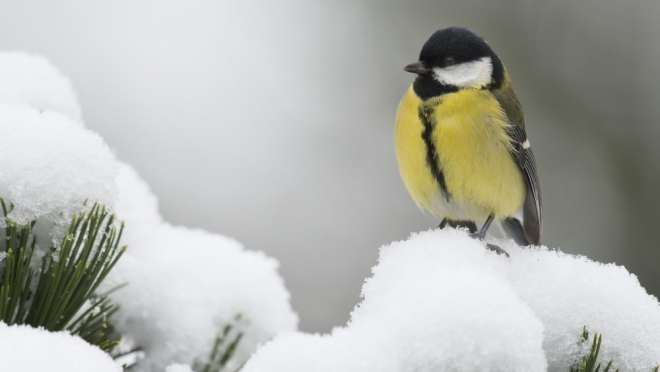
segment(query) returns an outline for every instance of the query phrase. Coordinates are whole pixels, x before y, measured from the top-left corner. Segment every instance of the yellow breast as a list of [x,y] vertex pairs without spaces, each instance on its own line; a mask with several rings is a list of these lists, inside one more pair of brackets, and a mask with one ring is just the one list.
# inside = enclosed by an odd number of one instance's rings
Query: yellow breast
[[[435,215],[456,220],[481,220],[491,215],[501,218],[511,215],[522,205],[525,194],[525,185],[521,171],[509,151],[511,144],[506,131],[507,123],[505,115],[495,98],[486,91],[477,89],[466,89],[424,101],[420,100],[411,87],[404,96],[397,112],[395,130],[395,145],[401,176],[410,194],[420,208],[425,208]],[[427,114],[427,125],[431,125],[430,139],[438,154],[433,157],[444,179],[448,194],[443,194],[438,179],[429,166],[428,147],[422,136],[425,127],[420,115],[420,109]]]

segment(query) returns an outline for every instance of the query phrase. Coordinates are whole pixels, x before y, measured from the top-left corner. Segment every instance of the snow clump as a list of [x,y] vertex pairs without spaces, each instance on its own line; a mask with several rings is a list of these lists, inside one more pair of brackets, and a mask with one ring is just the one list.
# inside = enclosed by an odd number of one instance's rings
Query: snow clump
[[56,224],[68,224],[72,215],[81,210],[83,204],[86,200],[95,201],[108,205],[114,204],[117,193],[115,181],[119,168],[114,156],[102,138],[96,133],[86,129],[66,115],[51,110],[41,111],[23,104],[2,104],[0,108],[0,150],[0,196],[15,206],[8,217],[22,224],[38,219],[49,221]]
[[347,326],[333,330],[330,335],[314,335],[295,333],[281,335],[258,350],[241,372],[311,371],[318,372],[345,370],[356,371],[550,371],[565,372],[586,353],[591,342],[579,343],[583,326],[587,326],[592,336],[596,331],[604,335],[599,359],[607,363],[611,358],[620,370],[649,371],[660,363],[660,304],[641,287],[636,277],[620,266],[602,264],[542,247],[522,248],[509,241],[494,241],[511,254],[510,260],[484,249],[484,244],[469,237],[464,231],[451,229],[430,231],[414,235],[406,241],[396,242],[382,248],[378,265],[373,268],[373,275],[363,286],[363,301],[355,309]]
[[91,345],[82,339],[67,332],[51,332],[41,329],[18,325],[8,326],[0,321],[0,370],[4,371],[37,372],[45,371],[54,372],[122,372],[123,370],[109,355],[97,347]]
[[[73,214],[82,210],[84,201],[97,202],[117,211],[127,225],[122,243],[130,246],[107,279],[100,292],[114,288],[118,284],[130,284],[111,295],[122,307],[111,322],[116,330],[142,349],[146,355],[133,370],[140,371],[164,371],[169,364],[171,372],[185,369],[180,363],[206,362],[218,332],[231,323],[235,335],[241,333],[242,337],[229,368],[236,367],[252,353],[258,344],[267,341],[279,332],[296,330],[298,318],[291,308],[288,293],[277,271],[278,262],[260,252],[249,252],[232,239],[200,230],[172,226],[164,222],[158,211],[157,199],[129,165],[120,166],[112,152],[98,134],[84,128],[77,99],[68,80],[43,58],[19,53],[0,53],[0,162],[0,195],[12,209],[8,217],[21,224],[37,220],[35,230],[38,242],[57,240],[68,224]],[[26,332],[38,332],[48,338],[66,336],[22,328]],[[33,363],[49,363],[49,357],[30,358]],[[94,364],[87,364],[85,370],[106,371]],[[82,366],[85,359],[70,356],[71,361],[80,359]],[[14,367],[10,370],[33,370]],[[121,199],[116,205],[120,187]],[[33,352],[35,346],[24,348]]]
[[40,110],[50,110],[57,111],[66,115],[75,121],[81,121],[81,110],[76,95],[68,78],[66,77],[46,59],[40,56],[19,52],[0,52],[0,103],[23,103]]
[[506,259],[487,251],[476,241],[464,238],[464,234],[452,231],[441,240],[432,234],[422,234],[409,241],[394,243],[382,249],[379,262],[363,288],[364,301],[356,307],[347,326],[335,329],[330,336],[297,334],[281,335],[259,350],[244,368],[244,372],[267,371],[381,371],[385,372],[426,371],[545,371],[547,366],[542,347],[542,324],[532,311],[516,294],[498,267],[509,263]]
[[568,371],[572,363],[591,346],[590,342],[578,343],[580,331],[586,325],[592,337],[595,332],[603,334],[599,357],[603,361],[614,360],[612,370],[629,371],[649,371],[660,363],[660,305],[655,297],[648,294],[640,284],[636,276],[630,273],[622,266],[594,262],[583,256],[576,256],[542,248],[522,249],[512,245],[506,248],[511,255],[511,264],[503,268],[516,292],[534,311],[544,324],[544,346],[550,371]]
[[138,363],[136,371],[161,371],[172,362],[192,365],[195,361],[206,362],[217,333],[228,324],[233,324],[243,335],[228,370],[239,366],[255,349],[258,344],[267,341],[276,334],[297,329],[298,318],[291,308],[288,293],[277,271],[278,263],[261,252],[248,251],[233,239],[200,230],[174,226],[162,221],[157,208],[157,199],[132,167],[123,164],[118,181],[120,193],[116,209],[118,217],[127,223],[122,241],[130,247],[103,284],[107,289],[122,283],[130,284],[113,294],[113,299],[121,306],[113,323],[118,331],[130,339],[145,352],[145,358]]

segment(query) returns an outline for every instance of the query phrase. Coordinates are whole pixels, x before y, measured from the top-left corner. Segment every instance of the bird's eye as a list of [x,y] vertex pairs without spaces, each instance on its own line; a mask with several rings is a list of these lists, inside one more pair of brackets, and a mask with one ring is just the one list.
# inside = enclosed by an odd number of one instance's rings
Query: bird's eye
[[456,63],[454,59],[455,58],[450,57],[446,57],[443,62],[445,67],[451,67],[455,65]]

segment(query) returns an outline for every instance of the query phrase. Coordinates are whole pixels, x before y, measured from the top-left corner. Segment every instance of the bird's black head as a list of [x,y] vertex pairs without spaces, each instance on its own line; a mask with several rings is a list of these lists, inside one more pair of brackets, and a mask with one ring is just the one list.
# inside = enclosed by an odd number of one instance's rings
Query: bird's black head
[[504,71],[502,63],[495,53],[485,41],[469,29],[458,27],[450,27],[435,32],[424,45],[420,53],[419,61],[406,66],[403,70],[418,74],[413,86],[415,92],[423,99],[457,91],[464,88],[495,89],[501,85],[504,78]]

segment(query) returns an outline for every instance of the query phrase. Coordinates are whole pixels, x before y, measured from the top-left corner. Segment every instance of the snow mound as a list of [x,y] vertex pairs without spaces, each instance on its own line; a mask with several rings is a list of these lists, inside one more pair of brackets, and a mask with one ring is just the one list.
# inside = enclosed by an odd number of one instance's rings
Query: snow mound
[[121,366],[117,365],[109,355],[98,348],[89,344],[82,339],[67,332],[51,332],[26,326],[8,326],[0,321],[0,358],[2,371],[39,372],[45,371],[54,372],[123,372]]
[[239,313],[243,320],[237,325],[244,334],[233,360],[238,364],[251,354],[259,343],[263,343],[278,333],[297,329],[298,318],[290,307],[289,294],[277,271],[278,263],[261,252],[247,251],[235,240],[200,230],[174,226],[163,222],[158,214],[156,198],[130,165],[122,165],[118,182],[120,193],[116,210],[118,217],[127,223],[122,243],[130,245],[128,250],[106,280],[106,288],[123,283],[130,284],[113,294],[113,299],[121,306],[114,323],[118,331],[133,340],[147,355],[137,366],[139,371],[162,370],[172,362],[192,365],[195,360],[206,361],[218,331],[228,324],[232,324]]
[[590,342],[584,343],[581,348],[576,341],[583,326],[587,326],[592,336],[595,331],[602,334],[602,345],[599,354],[603,361],[614,360],[612,371],[618,368],[622,371],[649,371],[660,362],[660,305],[656,298],[646,293],[635,275],[628,272],[624,267],[594,262],[583,256],[575,256],[542,248],[524,249],[508,247],[511,258],[511,265],[507,265],[506,271],[513,288],[542,321],[545,327],[544,348],[548,359],[549,371],[568,371],[572,361],[585,354],[584,350],[591,346]]
[[545,371],[547,366],[542,347],[542,324],[532,311],[520,298],[509,284],[506,275],[497,268],[510,263],[505,259],[485,250],[481,244],[466,237],[464,233],[452,231],[439,239],[433,234],[421,234],[407,242],[397,242],[382,249],[379,263],[373,270],[373,277],[367,280],[363,288],[364,301],[356,307],[347,326],[335,330],[328,336],[293,334],[280,336],[257,352],[244,368],[243,372],[266,371],[520,371]]
[[53,110],[64,114],[77,121],[81,120],[81,110],[75,93],[69,80],[44,57],[19,52],[0,52],[0,103],[24,103],[41,110]]
[[579,342],[583,326],[603,334],[600,361],[614,360],[614,366],[623,370],[648,371],[660,363],[660,305],[656,298],[647,294],[633,275],[617,265],[606,265],[544,248],[521,248],[510,242],[495,242],[511,254],[510,260],[485,249],[483,243],[473,240],[464,231],[451,229],[424,232],[382,248],[379,261],[363,288],[363,301],[355,309],[347,326],[333,330],[330,335],[287,334],[279,336],[259,349],[241,372],[280,371],[445,371],[567,371],[591,344]]
[[2,152],[0,159],[0,196],[14,204],[14,209],[8,216],[21,224],[38,218],[47,220],[57,224],[68,224],[72,214],[80,210],[85,200],[96,201],[108,205],[113,205],[117,194],[117,187],[115,183],[119,168],[111,151],[101,137],[96,133],[86,129],[63,114],[53,111],[40,111],[27,105],[13,104],[0,105],[0,148]]
[[[121,176],[119,163],[101,137],[85,128],[80,120],[80,109],[69,81],[43,58],[19,53],[0,53],[0,196],[13,208],[7,217],[21,223],[37,220],[35,231],[39,243],[60,237],[74,213],[81,211],[85,201],[100,203],[116,210],[127,226],[122,243],[131,246],[106,280],[102,292],[124,283],[131,284],[112,295],[122,307],[113,326],[147,354],[134,370],[162,371],[173,362],[191,365],[197,359],[206,361],[218,331],[232,323],[243,336],[233,359],[235,363],[247,359],[258,344],[266,341],[279,332],[296,330],[297,316],[290,307],[289,295],[277,271],[278,263],[260,252],[248,252],[234,240],[199,230],[171,226],[163,221],[158,211],[157,199],[132,168],[123,165]],[[115,206],[120,187],[122,199]],[[182,366],[171,366],[171,370],[181,370]]]

